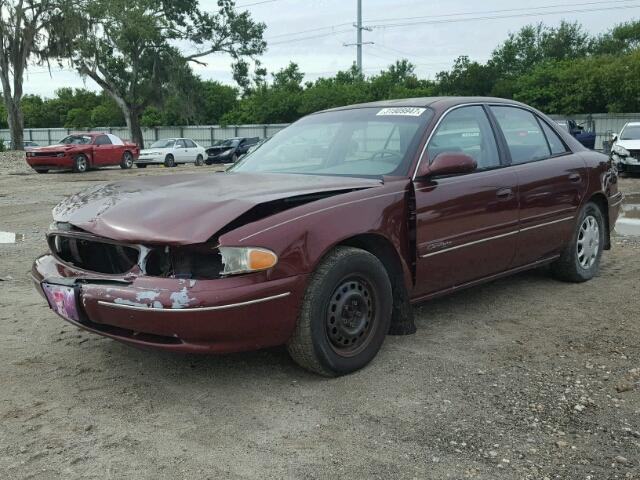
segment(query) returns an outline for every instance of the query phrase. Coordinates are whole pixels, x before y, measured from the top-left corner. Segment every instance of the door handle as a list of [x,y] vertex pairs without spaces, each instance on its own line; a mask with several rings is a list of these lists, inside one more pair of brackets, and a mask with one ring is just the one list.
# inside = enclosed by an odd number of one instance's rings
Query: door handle
[[497,191],[496,196],[501,199],[507,199],[511,197],[513,193],[512,189],[507,187],[508,188],[503,188]]
[[571,182],[576,183],[580,182],[581,178],[581,176],[580,175],[576,173],[572,173],[568,177]]

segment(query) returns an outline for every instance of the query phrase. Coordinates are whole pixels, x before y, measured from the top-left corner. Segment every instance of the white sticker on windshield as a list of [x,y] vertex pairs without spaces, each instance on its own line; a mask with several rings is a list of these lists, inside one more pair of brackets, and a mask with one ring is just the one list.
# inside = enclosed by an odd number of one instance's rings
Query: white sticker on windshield
[[414,107],[391,107],[381,109],[377,114],[377,116],[408,116],[417,117],[423,114],[426,110],[426,108]]

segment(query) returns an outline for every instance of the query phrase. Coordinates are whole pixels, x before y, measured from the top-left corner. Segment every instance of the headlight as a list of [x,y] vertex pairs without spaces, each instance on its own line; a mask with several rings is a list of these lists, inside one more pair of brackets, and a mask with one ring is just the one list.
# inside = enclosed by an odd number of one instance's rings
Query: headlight
[[613,152],[619,155],[624,156],[629,156],[630,154],[628,150],[623,147],[619,145],[614,145],[612,149]]
[[268,269],[276,265],[278,259],[276,254],[267,249],[255,247],[219,247],[219,251],[221,255],[224,267],[221,275],[229,275],[254,272]]

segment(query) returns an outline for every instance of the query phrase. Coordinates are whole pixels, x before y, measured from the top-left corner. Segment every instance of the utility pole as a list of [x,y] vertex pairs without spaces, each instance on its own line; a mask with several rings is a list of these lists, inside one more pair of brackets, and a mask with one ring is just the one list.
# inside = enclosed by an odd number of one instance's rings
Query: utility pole
[[364,27],[362,24],[362,0],[357,0],[357,22],[353,25],[357,30],[357,39],[355,44],[344,44],[344,46],[356,46],[357,50],[356,63],[358,71],[362,74],[363,72],[362,45],[372,44],[375,42],[363,42],[362,34],[363,30],[369,31],[373,30],[369,27]]

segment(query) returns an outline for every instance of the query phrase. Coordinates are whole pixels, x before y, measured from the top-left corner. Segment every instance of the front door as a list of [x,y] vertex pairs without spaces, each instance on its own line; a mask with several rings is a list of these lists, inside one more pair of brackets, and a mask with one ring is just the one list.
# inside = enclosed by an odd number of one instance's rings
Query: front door
[[512,169],[518,177],[520,205],[520,232],[518,236],[518,254],[514,263],[519,266],[547,259],[559,254],[572,235],[581,201],[587,186],[587,175],[585,162],[579,155],[573,154],[547,122],[529,110],[517,107],[496,105],[490,108],[493,113],[505,139],[511,159]]
[[445,152],[463,152],[473,157],[478,165],[476,171],[467,174],[414,180],[417,228],[416,233],[417,254],[416,267],[416,289],[413,296],[417,298],[465,284],[509,269],[515,256],[518,227],[518,202],[516,190],[517,180],[513,170],[504,166],[497,145],[496,137],[483,106],[476,105],[459,107],[446,114],[429,142],[423,161],[431,161],[439,154]]
[[104,166],[109,165],[114,163],[112,159],[114,153],[113,149],[113,145],[111,141],[107,135],[100,135],[95,138],[94,144],[93,155],[93,165],[98,166]]

